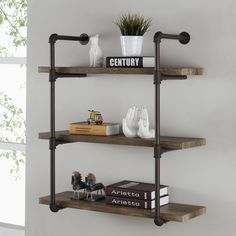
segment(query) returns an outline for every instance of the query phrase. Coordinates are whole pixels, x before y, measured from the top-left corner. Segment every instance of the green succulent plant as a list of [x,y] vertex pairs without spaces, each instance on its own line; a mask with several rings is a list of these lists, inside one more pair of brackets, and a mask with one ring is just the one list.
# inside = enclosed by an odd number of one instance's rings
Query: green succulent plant
[[119,28],[121,32],[122,35],[127,36],[143,36],[148,30],[151,25],[152,18],[145,18],[143,15],[139,14],[134,14],[128,13],[120,16],[120,17],[115,23]]

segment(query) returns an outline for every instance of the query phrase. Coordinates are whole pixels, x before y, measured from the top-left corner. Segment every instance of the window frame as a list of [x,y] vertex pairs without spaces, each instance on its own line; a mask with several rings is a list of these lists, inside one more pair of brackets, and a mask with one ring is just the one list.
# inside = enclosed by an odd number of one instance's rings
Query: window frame
[[[27,58],[25,57],[7,57],[0,56],[0,65],[4,64],[13,65],[25,65],[27,68]],[[26,143],[8,142],[4,142],[0,141],[0,149],[2,149],[6,150],[6,149],[10,150],[14,150],[25,151],[25,149]]]
[[[25,57],[14,57],[0,56],[0,65],[8,64],[9,65],[25,65],[27,68],[27,58]],[[0,150],[8,150],[25,152],[26,148],[26,141],[25,143],[9,142],[4,142],[0,141]],[[0,227],[11,228],[9,229],[25,230],[25,223],[24,225],[20,225],[8,223],[0,222]],[[25,81],[27,78],[27,73],[25,76]]]

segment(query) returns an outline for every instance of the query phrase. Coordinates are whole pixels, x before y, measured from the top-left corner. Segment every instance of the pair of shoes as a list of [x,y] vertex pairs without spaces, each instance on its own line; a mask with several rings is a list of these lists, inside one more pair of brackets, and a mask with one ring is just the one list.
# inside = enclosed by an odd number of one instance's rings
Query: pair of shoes
[[[78,200],[95,201],[103,199],[104,197],[103,193],[105,188],[103,184],[101,183],[96,183],[96,178],[94,174],[90,173],[85,177],[85,181],[82,181],[82,177],[79,171],[74,171],[71,179],[71,183],[73,187],[74,193],[72,197],[70,198],[73,200]],[[81,191],[82,189],[82,193]]]

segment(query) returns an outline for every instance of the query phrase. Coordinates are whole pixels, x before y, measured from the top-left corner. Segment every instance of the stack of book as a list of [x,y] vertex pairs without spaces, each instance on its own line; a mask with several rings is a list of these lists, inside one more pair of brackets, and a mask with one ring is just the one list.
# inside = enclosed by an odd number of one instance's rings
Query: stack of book
[[[132,207],[144,209],[151,209],[155,208],[155,186],[154,184],[124,180],[120,182],[106,186],[105,192],[106,194],[106,203],[109,204],[117,206]],[[168,186],[162,185],[161,184],[160,193],[160,207],[169,203],[168,188]]]
[[125,67],[130,68],[135,68],[150,67],[154,67],[155,63],[155,58],[153,57],[106,57],[106,67],[123,68]]
[[69,127],[69,133],[71,134],[90,135],[99,136],[103,136],[118,135],[120,132],[120,124],[114,123],[103,123],[102,125],[90,124],[90,125],[86,122],[77,122],[75,123],[71,123]]

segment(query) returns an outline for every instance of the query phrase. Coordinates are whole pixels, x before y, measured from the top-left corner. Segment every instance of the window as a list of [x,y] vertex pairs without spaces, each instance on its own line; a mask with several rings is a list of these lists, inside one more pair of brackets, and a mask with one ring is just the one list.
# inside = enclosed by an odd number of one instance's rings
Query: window
[[0,223],[4,223],[24,226],[25,202],[25,131],[26,127],[25,123],[26,107],[26,16],[27,4],[26,0],[1,0],[0,5],[0,86],[0,184],[1,188],[0,203]]

